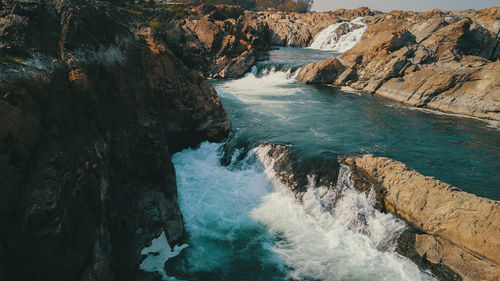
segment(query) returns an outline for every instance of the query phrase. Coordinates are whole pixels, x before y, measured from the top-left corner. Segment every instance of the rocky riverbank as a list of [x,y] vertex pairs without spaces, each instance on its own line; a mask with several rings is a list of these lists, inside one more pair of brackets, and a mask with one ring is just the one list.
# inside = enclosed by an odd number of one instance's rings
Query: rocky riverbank
[[139,270],[140,251],[163,231],[171,245],[185,241],[185,234],[182,216],[178,207],[175,171],[170,159],[172,153],[205,140],[222,141],[230,130],[230,123],[214,89],[200,73],[186,67],[150,27],[133,25],[126,21],[127,17],[107,1],[0,1],[0,8],[0,179],[0,280],[159,280],[160,276]]
[[[276,179],[294,193],[296,198],[300,201],[309,188],[322,189],[318,193],[323,206],[328,210],[334,210],[346,187],[338,184],[339,181],[351,182],[353,188],[369,197],[374,193],[374,207],[383,212],[392,213],[407,222],[410,228],[397,237],[397,252],[408,257],[420,266],[429,269],[442,280],[497,280],[500,275],[499,249],[500,223],[500,202],[475,196],[431,177],[427,177],[409,168],[405,164],[386,158],[369,155],[344,159],[341,163],[349,166],[353,171],[344,179],[339,174],[340,165],[336,159],[304,159],[293,151],[293,147],[289,145],[266,144],[261,146],[256,150],[266,169],[270,169]],[[367,231],[358,226],[353,231]],[[363,224],[362,216],[357,224]]]
[[[427,177],[409,168],[403,163],[382,157],[375,157],[370,154],[360,157],[347,158],[344,162],[360,173],[356,175],[358,181],[367,181],[374,185],[385,211],[392,213],[409,223],[417,232],[407,232],[400,236],[398,248],[401,253],[408,256],[420,264],[431,263],[430,267],[449,280],[499,280],[500,272],[500,208],[500,202],[475,196],[431,177]],[[449,269],[455,274],[446,273],[445,267]],[[358,188],[364,184],[357,184]]]
[[497,82],[500,78],[500,39],[498,31],[500,26],[500,7],[476,11],[443,12],[438,10],[425,13],[418,13],[395,11],[385,14],[364,17],[364,21],[369,25],[361,41],[354,47],[337,58],[304,67],[298,77],[302,82],[347,86],[392,99],[413,106],[430,108],[450,112],[491,119],[500,120],[500,88]]
[[[228,135],[230,123],[214,89],[205,78],[236,78],[242,76],[275,45],[308,46],[317,32],[331,24],[364,16],[368,28],[364,41],[338,59],[307,67],[312,82],[331,83],[350,86],[388,96],[403,96],[407,92],[423,91],[420,98],[411,96],[416,105],[496,119],[498,115],[498,46],[497,10],[443,13],[439,11],[424,14],[397,12],[382,14],[365,8],[306,14],[244,11],[237,7],[201,5],[187,12],[185,17],[175,18],[169,10],[154,7],[137,9],[114,6],[111,2],[94,0],[12,1],[2,0],[0,7],[0,280],[159,280],[160,276],[137,269],[142,259],[140,251],[164,230],[169,244],[183,243],[185,236],[182,215],[179,210],[174,168],[169,157],[173,153],[204,141],[221,141]],[[429,243],[464,243],[435,233],[433,229],[423,229],[429,234],[408,236],[407,243],[416,256],[431,261],[452,259],[467,252],[465,261],[492,268],[491,264],[478,261],[477,253],[499,262],[476,242],[448,253],[435,246],[423,255]],[[294,157],[280,163],[281,170],[288,169],[282,178],[298,195],[310,185],[309,170],[319,174],[314,184],[334,183],[339,163],[308,161],[289,166]],[[460,276],[482,276],[460,271],[459,265],[447,261],[442,263]],[[390,94],[395,84],[411,89]],[[322,70],[321,81],[314,81],[318,67]],[[299,175],[296,180],[283,177],[290,173]],[[275,148],[276,153],[283,153],[282,148]]]
[[[261,11],[243,11],[240,7],[223,5],[207,5],[203,4],[190,10],[185,19],[164,21],[164,28],[158,32],[177,56],[181,58],[187,65],[204,73],[206,77],[217,78],[239,78],[249,71],[257,61],[265,59],[269,50],[276,46],[292,46],[305,47],[309,46],[315,35],[320,31],[333,23],[352,20],[359,17],[378,14],[366,8],[360,8],[353,10],[337,10],[332,12],[314,13],[296,13]],[[144,9],[140,13],[149,14],[154,14],[156,10]]]
[[[499,74],[500,39],[499,35],[500,21],[500,8],[447,12],[436,10],[424,13],[397,11],[383,13],[363,8],[317,13],[295,13],[260,11],[244,11],[238,7],[219,5],[201,5],[190,10],[184,19],[160,20],[162,27],[156,31],[174,52],[188,66],[202,72],[208,78],[239,78],[249,71],[257,61],[265,59],[269,50],[277,46],[292,46],[305,47],[310,46],[317,33],[335,23],[341,23],[334,32],[337,38],[350,32],[350,25],[345,22],[361,17],[364,24],[368,26],[360,42],[336,59],[309,65],[303,68],[297,79],[307,83],[346,86],[399,101],[408,105],[485,118],[500,120],[500,89],[496,82],[500,79]],[[156,10],[146,9],[140,13],[161,18]]]

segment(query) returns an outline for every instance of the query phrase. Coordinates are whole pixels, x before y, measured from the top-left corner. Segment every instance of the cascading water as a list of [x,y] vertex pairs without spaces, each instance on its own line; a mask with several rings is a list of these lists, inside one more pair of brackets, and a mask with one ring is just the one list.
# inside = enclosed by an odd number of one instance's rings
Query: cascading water
[[[187,247],[162,252],[167,258],[160,261],[149,260],[145,268],[162,272],[165,279],[169,276],[184,280],[424,280],[433,278],[407,259],[394,252],[394,239],[405,227],[401,221],[388,214],[381,213],[373,208],[374,194],[359,193],[352,188],[349,168],[342,165],[336,187],[314,186],[312,175],[308,190],[303,194],[301,202],[296,200],[294,194],[273,175],[271,162],[275,160],[266,156],[262,143],[290,143],[301,155],[314,159],[333,152],[339,155],[370,153],[399,160],[427,175],[432,176],[482,196],[500,199],[500,192],[495,188],[500,182],[497,165],[500,160],[500,148],[496,146],[500,131],[489,127],[481,120],[465,119],[409,109],[397,103],[369,95],[347,93],[331,87],[317,88],[296,82],[293,74],[301,65],[310,62],[309,54],[317,59],[333,55],[329,52],[307,49],[284,48],[271,54],[271,61],[259,63],[253,72],[240,79],[213,82],[232,122],[231,137],[222,149],[221,144],[203,143],[198,149],[187,149],[172,156],[176,168],[180,205],[188,235]],[[221,166],[221,159],[228,155],[230,166]],[[166,259],[166,270],[162,271]]]
[[314,39],[309,48],[315,49],[336,51],[337,52],[344,52],[350,49],[356,45],[360,40],[367,27],[362,18],[361,17],[353,20],[349,22],[342,22],[333,24],[324,29],[317,34]]
[[197,280],[344,280],[359,279],[363,280],[387,278],[391,280],[432,280],[431,276],[421,271],[407,259],[400,256],[387,247],[381,247],[405,228],[404,224],[390,215],[378,212],[372,206],[371,198],[352,190],[349,167],[342,167],[338,185],[335,189],[339,196],[335,209],[329,211],[323,207],[330,200],[324,187],[310,186],[300,203],[288,189],[276,179],[270,164],[274,159],[267,157],[264,148],[257,148],[241,161],[236,161],[227,167],[220,165],[220,144],[203,143],[197,150],[186,150],[174,155],[173,161],[176,166],[179,190],[179,201],[189,235],[189,246],[167,266],[167,273],[180,279]]
[[[299,204],[289,189],[278,180],[272,167],[275,159],[269,157],[265,145],[254,150],[265,167],[265,172],[277,190],[264,197],[262,203],[252,211],[252,217],[266,225],[271,233],[281,235],[284,239],[274,245],[273,249],[290,267],[289,277],[297,280],[433,280],[432,276],[421,271],[410,261],[393,252],[393,248],[387,247],[399,233],[405,229],[405,224],[390,215],[381,213],[373,208],[373,196],[367,196],[354,190],[350,176],[352,171],[346,166],[341,167],[337,184],[333,190],[321,185],[317,187],[311,184]],[[331,204],[331,199],[337,201],[333,210],[324,207]]]

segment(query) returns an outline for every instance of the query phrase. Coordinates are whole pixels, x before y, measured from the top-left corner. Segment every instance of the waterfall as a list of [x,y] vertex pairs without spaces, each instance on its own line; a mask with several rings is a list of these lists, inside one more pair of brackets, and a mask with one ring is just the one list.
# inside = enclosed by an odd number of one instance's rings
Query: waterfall
[[315,49],[328,50],[340,52],[345,52],[355,46],[360,40],[367,27],[367,25],[363,22],[363,18],[359,17],[349,22],[341,22],[333,24],[324,29],[317,34],[313,40],[309,48]]
[[[251,217],[267,226],[271,233],[284,238],[273,246],[272,250],[278,254],[290,268],[289,277],[295,280],[433,280],[433,276],[420,270],[409,260],[395,253],[395,239],[405,228],[405,224],[390,214],[381,213],[373,207],[375,200],[374,192],[366,194],[355,191],[351,176],[353,171],[347,166],[341,165],[336,187],[314,186],[314,174],[308,175],[309,185],[300,203],[287,186],[282,183],[278,177],[283,177],[284,171],[275,171],[274,164],[285,156],[285,153],[271,158],[268,153],[270,149],[269,145],[261,145],[253,150],[264,167],[264,172],[275,187],[276,191],[264,197],[261,204],[251,212]],[[296,175],[291,174],[284,177],[292,178]]]

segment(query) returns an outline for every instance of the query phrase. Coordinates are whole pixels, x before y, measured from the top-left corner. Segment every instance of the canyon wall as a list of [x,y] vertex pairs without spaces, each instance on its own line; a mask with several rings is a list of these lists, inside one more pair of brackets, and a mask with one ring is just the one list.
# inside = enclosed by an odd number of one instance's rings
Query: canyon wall
[[199,72],[189,69],[169,49],[163,40],[155,35],[151,28],[134,26],[125,21],[126,17],[107,1],[1,1],[0,32],[0,172],[0,280],[160,280],[159,276],[137,269],[141,259],[140,250],[164,230],[171,245],[185,241],[184,225],[178,204],[175,170],[169,158],[172,153],[205,140],[222,141],[230,130],[230,123],[215,91]]

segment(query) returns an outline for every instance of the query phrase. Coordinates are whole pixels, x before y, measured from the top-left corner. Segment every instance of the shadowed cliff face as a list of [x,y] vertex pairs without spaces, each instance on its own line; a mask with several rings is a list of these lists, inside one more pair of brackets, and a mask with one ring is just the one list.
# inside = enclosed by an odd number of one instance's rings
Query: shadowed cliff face
[[140,250],[164,230],[171,246],[184,240],[184,227],[177,201],[175,170],[170,160],[170,154],[205,140],[220,141],[228,134],[230,124],[214,89],[199,73],[185,67],[149,29],[131,29],[120,21],[120,16],[112,6],[103,1],[3,1],[1,5],[0,88],[0,280],[154,280],[159,276],[137,270],[141,259]]

